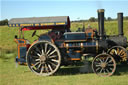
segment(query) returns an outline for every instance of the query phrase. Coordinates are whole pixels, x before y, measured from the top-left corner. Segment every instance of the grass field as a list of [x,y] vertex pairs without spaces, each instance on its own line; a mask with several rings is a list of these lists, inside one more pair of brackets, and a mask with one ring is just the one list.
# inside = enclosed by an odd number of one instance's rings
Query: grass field
[[[118,66],[115,75],[114,75],[110,77],[100,77],[93,73],[85,73],[83,74],[79,72],[79,67],[64,67],[59,70],[56,75],[52,76],[45,77],[39,76],[36,75],[29,70],[27,66],[21,66],[16,64],[15,61],[15,56],[17,56],[17,51],[16,44],[14,41],[14,35],[18,34],[18,28],[9,28],[6,26],[0,26],[0,85],[128,85],[128,67],[127,65],[123,66]],[[116,21],[112,21],[110,22],[105,22],[105,26],[106,34],[118,34],[117,26],[118,28],[118,26]],[[71,30],[74,31],[79,27],[82,28],[82,23],[75,22],[71,24]],[[32,40],[31,41],[31,42],[37,38],[36,36],[32,38],[31,35],[33,31],[26,31],[25,33],[26,39]],[[124,21],[124,33],[127,37],[128,39],[128,20],[126,21]],[[85,27],[87,27],[89,23],[93,28],[98,28],[97,22],[93,22],[93,23],[86,22],[85,25]],[[47,31],[40,30],[42,31],[38,31],[37,34],[40,34]]]

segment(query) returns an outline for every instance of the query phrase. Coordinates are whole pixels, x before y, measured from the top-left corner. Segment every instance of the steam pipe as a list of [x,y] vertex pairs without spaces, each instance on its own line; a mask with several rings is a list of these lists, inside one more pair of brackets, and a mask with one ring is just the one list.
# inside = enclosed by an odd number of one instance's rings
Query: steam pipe
[[99,9],[97,10],[98,14],[98,21],[99,29],[99,33],[100,39],[103,39],[105,34],[104,33],[104,9]]
[[123,30],[123,13],[118,13],[118,32],[119,36],[123,36],[124,35]]

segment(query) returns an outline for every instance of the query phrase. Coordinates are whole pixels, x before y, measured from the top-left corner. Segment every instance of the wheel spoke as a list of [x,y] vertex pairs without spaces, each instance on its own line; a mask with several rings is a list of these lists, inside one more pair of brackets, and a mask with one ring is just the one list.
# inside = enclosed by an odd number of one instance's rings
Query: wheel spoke
[[35,46],[36,50],[41,54],[41,52],[37,46]]
[[99,59],[101,63],[104,62],[100,59]]
[[113,62],[112,61],[112,59],[107,62],[109,63]]
[[121,56],[125,56],[126,54],[123,50],[120,54]]
[[116,52],[113,50],[111,50],[110,53],[112,55]]
[[100,71],[100,74],[103,70],[103,67]]
[[48,62],[55,67],[56,67],[56,64],[50,61]]
[[105,62],[105,58],[103,58],[102,62]]
[[95,70],[97,71],[101,68],[99,67]]
[[41,66],[41,65],[40,63],[37,68],[38,70]]
[[108,69],[106,69],[107,73],[110,73]]
[[119,48],[116,48],[117,52],[117,56],[119,54],[120,50]]
[[39,56],[29,55],[34,58],[39,58]]
[[115,66],[112,64],[107,64],[107,66]]
[[117,51],[114,49],[115,54],[117,55]]
[[39,52],[34,51],[35,54],[40,57],[42,55],[38,53]]
[[123,51],[122,49],[121,51],[119,51],[118,55],[121,55]]
[[42,53],[43,56],[44,54],[44,50],[42,44],[40,44],[41,49]]
[[103,69],[104,74],[106,74],[105,69]]
[[124,52],[119,56],[122,57],[126,57],[128,55]]
[[35,64],[30,67],[33,68],[41,62],[36,62]]
[[106,58],[105,62],[106,64],[109,58],[108,56],[107,59]]
[[48,66],[51,72],[53,71],[53,70],[50,64],[48,64]]
[[44,70],[44,66],[42,65],[40,73],[41,75]]
[[48,44],[46,42],[45,44],[45,54],[47,52],[47,48]]
[[49,58],[56,58],[58,56],[56,55],[51,55],[53,56],[49,56]]
[[51,59],[51,61],[58,63],[59,61],[60,60]]
[[49,56],[56,52],[56,49],[53,51],[48,55],[46,56]]
[[40,58],[41,55],[38,53],[37,54]]
[[95,66],[98,67],[102,65],[100,64],[98,65]]
[[36,59],[35,61],[40,61],[40,59]]
[[42,50],[42,55],[45,55],[43,48]]
[[112,71],[114,69],[112,68],[108,68]]
[[46,73],[48,73],[48,68],[46,63],[45,66]]
[[51,50],[51,48],[47,51],[46,55],[48,55]]

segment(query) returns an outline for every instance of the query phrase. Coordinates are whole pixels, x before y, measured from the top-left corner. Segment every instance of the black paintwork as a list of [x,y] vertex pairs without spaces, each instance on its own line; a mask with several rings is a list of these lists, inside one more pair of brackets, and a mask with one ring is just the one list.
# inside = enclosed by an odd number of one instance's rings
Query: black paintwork
[[121,35],[122,37],[123,33],[123,13],[118,13],[118,31],[119,35]]
[[[100,9],[99,11],[98,9],[98,19],[99,31],[99,35],[101,39],[104,38],[105,34],[104,33],[104,9]],[[101,11],[101,12],[100,13],[100,11]]]

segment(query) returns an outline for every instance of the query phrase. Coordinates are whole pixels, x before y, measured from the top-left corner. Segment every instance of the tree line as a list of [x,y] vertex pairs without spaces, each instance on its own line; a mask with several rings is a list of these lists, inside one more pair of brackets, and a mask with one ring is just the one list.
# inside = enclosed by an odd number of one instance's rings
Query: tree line
[[4,19],[6,20],[1,20],[0,22],[0,26],[4,25],[8,25],[8,19]]
[[[83,22],[84,21],[84,22],[88,21],[93,22],[97,22],[98,20],[98,18],[92,17],[91,16],[88,20],[76,20],[72,22]],[[107,21],[111,21],[118,20],[116,19],[118,18],[114,19],[110,17],[106,17],[108,18],[104,17],[104,20]],[[124,16],[123,18],[124,20],[128,20],[128,16]]]

